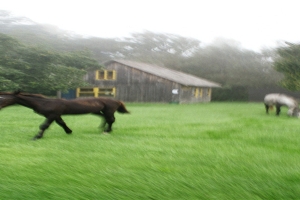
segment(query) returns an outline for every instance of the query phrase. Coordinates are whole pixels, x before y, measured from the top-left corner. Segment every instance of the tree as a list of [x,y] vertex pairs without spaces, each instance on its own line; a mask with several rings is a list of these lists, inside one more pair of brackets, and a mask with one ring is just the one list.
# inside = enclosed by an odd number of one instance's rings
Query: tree
[[15,39],[4,34],[0,34],[0,90],[13,90],[20,89],[29,92],[37,92],[47,94],[53,93],[58,90],[65,90],[82,86],[86,84],[82,77],[87,73],[87,70],[94,69],[98,69],[101,67],[95,59],[91,58],[91,53],[88,51],[81,51],[60,53],[44,49],[40,47],[31,47],[23,45]]
[[283,73],[284,77],[281,81],[281,85],[286,88],[293,91],[299,91],[300,89],[300,45],[298,44],[294,44],[286,42],[286,46],[281,47],[277,48],[277,52],[279,56],[275,61],[274,66],[277,71]]
[[158,64],[159,65],[174,68],[181,68],[181,62],[187,58],[192,56],[200,47],[200,41],[192,38],[187,38],[176,35],[170,34],[165,34],[155,33],[148,31],[143,32],[145,33],[136,33],[131,35],[131,37],[125,38],[121,41],[119,41],[120,45],[121,45],[117,52],[114,53],[114,58],[124,58],[132,60],[142,61],[142,62]]
[[256,87],[273,86],[280,80],[281,74],[275,71],[272,67],[272,62],[268,54],[263,54],[244,49],[236,42],[229,40],[219,39],[211,44],[197,51],[194,56],[190,58],[186,64],[186,70],[188,73],[192,73],[200,77],[203,77],[221,83],[225,87],[230,87],[234,86],[239,87]]
[[[210,79],[230,88],[231,86],[244,87],[255,87],[260,88],[273,86],[278,84],[283,75],[272,68],[274,58],[273,51],[260,53],[245,49],[235,40],[221,39],[215,40],[212,44],[204,45],[199,40],[191,38],[187,38],[176,35],[163,33],[155,33],[147,31],[140,33],[135,33],[126,38],[98,38],[96,37],[88,38],[68,33],[62,30],[46,27],[35,23],[23,25],[17,22],[28,19],[17,19],[4,13],[0,21],[0,31],[14,36],[26,44],[38,46],[43,46],[43,50],[47,49],[51,52],[58,52],[75,51],[79,49],[88,49],[92,51],[91,57],[101,63],[111,59],[125,59],[138,61],[155,64],[191,74],[204,78]],[[60,64],[63,66],[75,66],[81,60],[75,56],[70,60],[77,61]]]

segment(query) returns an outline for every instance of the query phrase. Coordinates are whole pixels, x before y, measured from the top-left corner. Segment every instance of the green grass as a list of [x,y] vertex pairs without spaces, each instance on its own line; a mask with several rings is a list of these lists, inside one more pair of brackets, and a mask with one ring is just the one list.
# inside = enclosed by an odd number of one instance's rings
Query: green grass
[[66,135],[59,126],[54,124],[46,131],[43,139],[31,142],[44,118],[21,106],[10,107],[0,111],[1,128],[0,153],[0,199],[120,199],[248,199],[300,199],[300,120],[286,116],[287,109],[283,109],[280,117],[276,117],[274,113],[266,116],[263,103],[210,103],[208,104],[179,105],[165,104],[127,104],[127,108],[131,111],[130,115],[116,114],[116,122],[110,135],[101,134],[99,129],[100,119],[92,115],[72,116],[63,116],[64,120],[73,131],[72,135]]

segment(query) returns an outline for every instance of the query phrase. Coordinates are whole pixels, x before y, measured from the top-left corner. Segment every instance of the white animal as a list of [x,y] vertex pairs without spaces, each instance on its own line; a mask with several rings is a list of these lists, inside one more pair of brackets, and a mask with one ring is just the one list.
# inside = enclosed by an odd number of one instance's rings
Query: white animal
[[270,109],[272,109],[274,105],[276,108],[276,115],[280,115],[279,114],[281,110],[280,107],[283,106],[289,107],[288,108],[288,115],[291,116],[299,117],[300,115],[300,111],[298,103],[293,97],[288,96],[284,94],[274,93],[270,94],[267,94],[264,99],[265,109],[266,107],[266,113],[268,113],[270,107]]

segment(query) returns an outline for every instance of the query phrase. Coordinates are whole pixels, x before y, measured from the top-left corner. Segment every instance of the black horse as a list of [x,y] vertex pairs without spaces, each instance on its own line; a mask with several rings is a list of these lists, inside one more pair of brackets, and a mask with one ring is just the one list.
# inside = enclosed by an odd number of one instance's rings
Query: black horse
[[54,121],[63,128],[66,133],[69,134],[73,132],[66,124],[61,117],[61,115],[76,114],[84,114],[91,113],[103,117],[105,120],[103,124],[103,128],[106,124],[108,124],[107,128],[103,131],[108,133],[112,131],[112,125],[115,120],[114,114],[116,110],[121,113],[129,113],[126,108],[123,102],[108,98],[84,98],[71,100],[59,99],[46,98],[45,96],[38,94],[34,94],[22,93],[18,91],[12,93],[0,92],[0,109],[14,104],[19,104],[26,107],[33,109],[37,113],[45,117],[46,119],[44,123],[40,125],[40,130],[37,135],[35,135],[33,139],[39,139],[43,137],[44,132],[51,124]]

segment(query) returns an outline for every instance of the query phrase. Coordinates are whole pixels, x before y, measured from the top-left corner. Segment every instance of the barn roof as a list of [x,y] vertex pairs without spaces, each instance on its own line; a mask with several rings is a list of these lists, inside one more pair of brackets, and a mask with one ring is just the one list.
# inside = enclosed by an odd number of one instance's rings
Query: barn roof
[[115,62],[146,72],[151,74],[180,84],[186,86],[207,87],[221,87],[221,85],[215,82],[214,82],[201,78],[191,75],[177,71],[162,67],[156,65],[143,63],[139,62],[124,60],[111,60],[109,61],[104,63],[104,65],[107,65],[111,63]]

